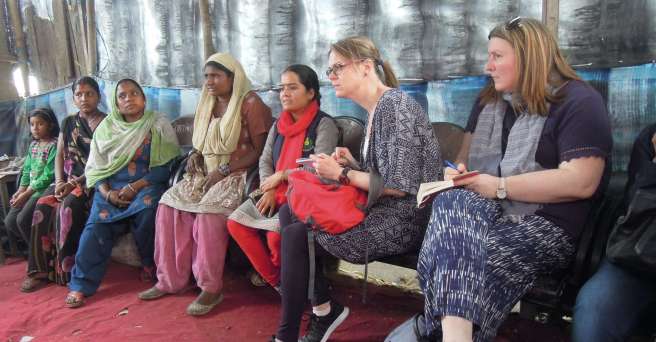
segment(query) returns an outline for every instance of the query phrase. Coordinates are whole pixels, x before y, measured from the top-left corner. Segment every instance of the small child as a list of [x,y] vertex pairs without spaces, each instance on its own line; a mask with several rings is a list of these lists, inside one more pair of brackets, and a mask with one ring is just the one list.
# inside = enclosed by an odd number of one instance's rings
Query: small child
[[4,221],[9,233],[21,238],[25,243],[29,244],[33,213],[36,203],[40,196],[54,180],[54,166],[59,128],[58,120],[52,110],[47,108],[37,108],[30,112],[29,116],[30,130],[33,140],[30,144],[20,179],[20,186],[10,201],[10,209]]

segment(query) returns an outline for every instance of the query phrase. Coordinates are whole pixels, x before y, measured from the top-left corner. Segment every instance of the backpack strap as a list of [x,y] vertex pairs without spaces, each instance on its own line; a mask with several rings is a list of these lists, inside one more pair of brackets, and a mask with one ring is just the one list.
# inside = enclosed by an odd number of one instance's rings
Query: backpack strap
[[[309,155],[314,153],[317,135],[317,129],[320,123],[323,118],[329,118],[332,120],[331,116],[322,111],[318,111],[317,114],[306,130],[306,135],[304,140],[304,144],[302,150],[302,157],[307,158]],[[275,166],[279,158],[282,151],[282,147],[284,142],[284,137],[279,133],[275,124],[274,125],[274,141],[273,145],[272,152],[273,165]]]

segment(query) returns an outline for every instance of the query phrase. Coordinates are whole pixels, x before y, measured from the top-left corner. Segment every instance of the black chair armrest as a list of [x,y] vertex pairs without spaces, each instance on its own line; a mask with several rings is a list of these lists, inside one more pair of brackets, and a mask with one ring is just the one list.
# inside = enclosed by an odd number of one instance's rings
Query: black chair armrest
[[418,256],[419,250],[397,255],[390,256],[375,260],[380,262],[397,266],[417,270]]
[[183,155],[176,157],[170,166],[170,176],[168,184],[170,188],[171,187],[181,180],[185,172],[188,156],[186,155]]
[[595,202],[577,244],[577,251],[571,269],[571,277],[568,282],[576,288],[581,287],[596,270],[602,259],[605,254],[605,248],[608,237],[617,219],[622,213],[622,199],[624,186],[626,182],[626,174],[613,174],[606,189],[603,198]]
[[259,167],[256,165],[252,167],[247,171],[247,176],[242,197],[242,203],[247,199],[249,194],[254,191],[258,188],[260,184],[259,175]]

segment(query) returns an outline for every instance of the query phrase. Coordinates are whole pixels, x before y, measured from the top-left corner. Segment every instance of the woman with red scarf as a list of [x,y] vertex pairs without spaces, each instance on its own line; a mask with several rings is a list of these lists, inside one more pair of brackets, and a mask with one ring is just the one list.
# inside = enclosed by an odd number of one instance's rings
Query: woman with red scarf
[[[283,111],[269,133],[259,162],[260,188],[250,195],[250,199],[245,202],[230,215],[227,225],[229,232],[243,250],[258,273],[275,289],[279,291],[280,273],[280,239],[277,209],[287,201],[287,174],[299,166],[295,161],[299,158],[320,153],[330,154],[334,151],[338,140],[338,130],[332,118],[319,109],[320,99],[319,80],[314,70],[307,66],[298,64],[287,67],[281,75],[280,96]],[[259,236],[266,233],[266,245]]]

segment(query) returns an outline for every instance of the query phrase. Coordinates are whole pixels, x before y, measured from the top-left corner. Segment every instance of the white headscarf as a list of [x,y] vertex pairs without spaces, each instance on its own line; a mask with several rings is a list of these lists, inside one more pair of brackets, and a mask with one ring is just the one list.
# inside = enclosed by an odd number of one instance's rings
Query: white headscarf
[[246,76],[240,63],[230,55],[226,53],[216,53],[209,57],[206,63],[211,61],[221,64],[234,74],[232,90],[232,94],[226,110],[219,123],[209,126],[212,118],[212,111],[217,97],[209,95],[205,84],[203,86],[195,115],[192,142],[195,149],[202,152],[208,170],[229,162],[231,153],[236,149],[241,131],[241,109],[244,98],[251,90],[251,82]]

